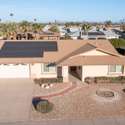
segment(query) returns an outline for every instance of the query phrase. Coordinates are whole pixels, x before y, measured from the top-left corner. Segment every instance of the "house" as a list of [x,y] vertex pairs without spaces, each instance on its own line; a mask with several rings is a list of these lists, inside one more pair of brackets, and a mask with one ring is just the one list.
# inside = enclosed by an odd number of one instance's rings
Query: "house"
[[99,31],[90,31],[87,33],[86,33],[83,31],[81,31],[80,34],[80,38],[86,40],[88,39],[92,40],[101,39],[106,39],[106,36],[103,32]]
[[120,37],[121,36],[117,34],[112,30],[101,30],[105,35],[107,40],[108,39],[119,39]]
[[56,33],[48,31],[47,32],[43,32],[32,35],[34,36],[35,39],[35,37],[39,40],[59,40],[60,38],[60,34],[58,33]]
[[14,41],[0,41],[0,78],[52,78],[63,77],[63,81],[66,82],[70,81],[69,76],[71,74],[75,74],[75,77],[80,79],[82,82],[88,76],[92,77],[97,76],[121,76],[125,75],[124,67],[125,63],[125,57],[118,54],[117,52],[108,40],[69,40],[47,41],[16,41],[12,40]]
[[55,33],[48,31],[44,32],[42,31],[38,33],[29,32],[25,33],[17,33],[16,38],[14,39],[21,40],[36,40],[34,39],[41,40],[59,40],[60,38],[60,34],[59,33]]

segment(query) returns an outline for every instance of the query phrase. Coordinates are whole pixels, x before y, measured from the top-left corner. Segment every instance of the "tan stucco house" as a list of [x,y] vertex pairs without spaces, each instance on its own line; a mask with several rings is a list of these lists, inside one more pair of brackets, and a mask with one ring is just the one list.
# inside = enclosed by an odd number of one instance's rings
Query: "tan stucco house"
[[12,40],[14,41],[0,41],[0,78],[54,78],[62,76],[64,82],[68,82],[70,80],[69,78],[69,74],[77,74],[76,78],[77,76],[82,82],[86,77],[103,76],[121,76],[125,75],[124,64],[125,66],[125,57],[121,56],[117,52],[108,40],[68,40],[46,41],[16,41]]

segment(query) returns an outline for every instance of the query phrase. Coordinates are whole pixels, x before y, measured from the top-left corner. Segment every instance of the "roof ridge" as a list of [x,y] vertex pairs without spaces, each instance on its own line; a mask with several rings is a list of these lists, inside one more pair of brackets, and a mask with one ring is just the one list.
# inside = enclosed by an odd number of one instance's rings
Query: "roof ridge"
[[[58,63],[56,64],[60,63],[70,57],[80,53],[81,51],[82,48],[83,50],[83,46],[84,48],[87,44],[88,45],[92,47],[97,48],[97,47],[93,45],[88,42],[86,42],[86,43],[78,48],[67,55],[63,57],[63,58],[56,62]],[[93,49],[93,48],[89,48],[89,49],[89,50],[84,50],[86,51],[85,52],[89,51],[90,49]],[[86,48],[85,47],[85,49],[86,49]]]

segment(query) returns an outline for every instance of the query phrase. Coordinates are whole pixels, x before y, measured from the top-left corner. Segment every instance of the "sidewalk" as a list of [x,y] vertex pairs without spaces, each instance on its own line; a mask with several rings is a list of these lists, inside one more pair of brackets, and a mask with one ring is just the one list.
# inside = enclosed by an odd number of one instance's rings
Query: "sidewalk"
[[87,120],[54,120],[46,121],[32,122],[31,121],[27,122],[22,122],[8,123],[0,123],[0,125],[125,125],[125,118],[121,117],[116,117],[118,118],[107,118],[101,119]]

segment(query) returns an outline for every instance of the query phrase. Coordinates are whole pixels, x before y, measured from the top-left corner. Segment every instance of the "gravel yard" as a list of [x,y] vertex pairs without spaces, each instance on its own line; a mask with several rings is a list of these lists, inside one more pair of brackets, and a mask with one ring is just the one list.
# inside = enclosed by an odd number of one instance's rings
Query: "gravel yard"
[[[55,119],[86,119],[103,118],[110,117],[125,116],[125,93],[121,90],[125,88],[125,86],[121,84],[104,84],[96,85],[98,84],[88,85],[80,85],[79,83],[75,89],[62,95],[49,98],[49,101],[53,103],[54,104],[54,108],[53,111],[47,114],[41,114],[35,111],[33,107],[32,106],[31,113],[31,120],[35,121]],[[96,91],[96,90],[100,88],[110,89],[118,93],[120,98],[119,99],[112,102],[108,102],[98,101],[93,98]],[[42,90],[41,92],[41,97],[42,95]],[[55,91],[56,93],[56,90]]]

